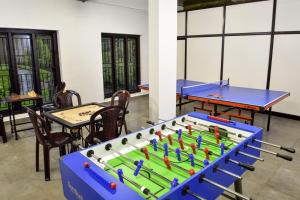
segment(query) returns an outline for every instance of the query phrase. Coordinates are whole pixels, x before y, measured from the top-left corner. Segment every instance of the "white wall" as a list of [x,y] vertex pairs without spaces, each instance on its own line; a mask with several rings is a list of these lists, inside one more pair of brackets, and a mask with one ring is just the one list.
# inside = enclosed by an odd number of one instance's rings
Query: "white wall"
[[299,13],[300,7],[300,1],[298,0],[277,0],[277,6],[276,21],[276,25],[275,27],[276,31],[299,31],[300,29],[300,25],[299,21],[300,17],[300,11]]
[[226,16],[226,33],[232,33],[255,32],[264,32],[271,31],[272,13],[273,5],[273,1],[261,1],[263,2],[249,3],[244,4],[229,6],[227,7]]
[[185,40],[178,40],[177,43],[177,79],[184,79],[184,73],[185,57]]
[[212,34],[217,34],[222,33],[222,30],[223,8],[219,7],[218,8],[206,9],[204,9],[200,11],[197,10],[188,12],[188,29],[187,34],[190,35]]
[[265,89],[267,80],[268,62],[269,56],[270,40],[270,36],[242,36],[226,37],[225,41],[224,68],[223,75],[224,79],[230,78],[230,84],[237,86]]
[[[300,116],[300,101],[299,103],[300,95],[299,85],[300,63],[300,58],[299,54],[300,50],[300,34],[296,35],[276,35],[274,41],[273,61],[272,66],[271,81],[270,85],[271,89],[278,90],[283,90],[290,91],[291,96],[289,97],[281,103],[275,106],[273,110],[277,111],[296,115]],[[277,31],[300,31],[300,25],[299,21],[300,17],[300,0],[278,0],[277,5],[277,9],[275,29]]]
[[[256,36],[226,36],[225,39],[224,69],[223,74],[224,79],[229,78],[232,85],[266,89],[270,41],[270,35]],[[275,35],[272,67],[271,74],[270,89],[277,90],[290,91],[292,95],[275,106],[273,110],[276,111],[300,116],[300,104],[299,100],[300,96],[299,84],[300,64],[300,33],[293,35]],[[218,79],[220,75],[221,57],[221,37],[194,37],[188,38],[187,49],[187,79],[206,81],[212,81]],[[271,32],[273,0],[266,1],[228,6],[227,5],[226,20],[226,33]],[[222,7],[216,8],[197,10],[188,12],[188,35],[216,34],[221,33],[222,27]],[[277,0],[277,6],[275,31],[300,31],[300,0]],[[181,66],[177,66],[179,72]]]
[[221,50],[221,46],[222,42],[220,37],[209,37],[207,38],[189,38],[187,44],[187,79],[192,80],[204,82],[214,82],[219,80],[220,72]]
[[185,34],[185,12],[180,12],[182,13],[178,13],[177,16],[177,36],[184,36]]
[[274,90],[280,90],[289,91],[292,95],[282,102],[276,105],[273,110],[276,111],[283,112],[296,115],[300,115],[300,101],[299,103],[300,95],[299,83],[300,81],[299,77],[300,71],[300,55],[299,57],[300,49],[300,35],[280,35],[275,37],[274,46],[273,59],[271,79],[270,87]]
[[[101,32],[134,34],[141,35],[141,82],[148,82],[148,78],[147,43],[148,39],[147,16],[147,11],[143,9],[142,1],[132,0],[127,0],[129,4],[119,6],[111,5],[119,3],[116,1],[93,0],[85,3],[73,0],[8,0],[10,1],[0,0],[1,9],[0,16],[0,27],[5,28],[44,29],[58,31],[58,37],[62,80],[66,81],[68,88],[78,91],[81,94],[83,102],[102,101],[104,98],[103,92],[101,46]],[[148,1],[143,1],[146,5]]]

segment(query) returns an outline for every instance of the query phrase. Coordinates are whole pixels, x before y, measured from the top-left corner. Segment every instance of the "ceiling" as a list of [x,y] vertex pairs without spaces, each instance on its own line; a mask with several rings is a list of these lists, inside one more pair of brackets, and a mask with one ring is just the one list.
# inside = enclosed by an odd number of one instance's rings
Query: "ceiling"
[[[205,8],[216,7],[224,5],[226,1],[226,5],[232,4],[236,4],[253,2],[262,1],[267,1],[265,0],[177,0],[178,2],[178,10],[192,10]],[[148,1],[151,1],[149,0],[76,0],[78,1],[87,2],[87,1],[104,4],[121,6],[124,7],[136,9],[141,10],[147,10],[148,8]]]
[[184,10],[191,10],[205,8],[215,7],[224,5],[226,1],[227,6],[229,4],[236,4],[253,2],[260,1],[264,1],[262,0],[178,0],[178,5],[183,7]]

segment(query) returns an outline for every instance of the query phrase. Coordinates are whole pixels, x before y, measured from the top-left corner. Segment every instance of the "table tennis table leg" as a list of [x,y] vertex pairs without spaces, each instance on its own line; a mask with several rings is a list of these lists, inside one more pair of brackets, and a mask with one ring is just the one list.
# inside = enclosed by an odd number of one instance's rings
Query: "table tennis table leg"
[[8,107],[9,119],[11,131],[11,134],[14,134],[14,132],[12,120],[12,116],[11,103],[7,103]]
[[214,108],[213,113],[214,116],[218,116],[218,109],[217,104],[214,104]]
[[182,95],[180,95],[179,102],[179,110],[181,114],[182,106]]
[[272,107],[270,107],[268,113],[268,117],[267,128],[267,132],[268,130],[269,132],[271,119]]
[[251,110],[251,123],[250,121],[251,125],[254,125],[254,121],[255,111],[253,110]]

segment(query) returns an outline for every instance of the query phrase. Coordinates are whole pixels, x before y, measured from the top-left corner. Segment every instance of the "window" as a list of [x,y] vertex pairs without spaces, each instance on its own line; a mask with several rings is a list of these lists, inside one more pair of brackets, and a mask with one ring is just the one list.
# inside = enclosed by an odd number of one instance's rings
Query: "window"
[[139,54],[139,36],[134,35],[112,34],[102,34],[102,53],[103,73],[104,93],[106,98],[111,97],[115,91],[124,89],[129,91],[132,93],[139,91],[138,86],[140,83],[140,77]]
[[[51,102],[53,95],[55,85],[60,81],[60,77],[58,61],[56,31],[50,31],[28,30],[14,29],[0,29],[0,100],[6,96],[10,95],[10,93],[25,94],[29,91],[33,90],[37,93],[42,95],[44,103]],[[0,102],[0,111],[6,110],[7,106],[4,102]],[[23,105],[31,105],[32,102],[24,102]]]

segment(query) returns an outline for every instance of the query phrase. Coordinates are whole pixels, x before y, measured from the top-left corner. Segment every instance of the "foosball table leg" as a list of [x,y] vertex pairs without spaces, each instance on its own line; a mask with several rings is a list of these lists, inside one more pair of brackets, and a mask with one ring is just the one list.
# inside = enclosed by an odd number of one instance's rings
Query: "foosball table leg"
[[[242,194],[242,180],[241,179],[237,179],[234,183],[234,187],[235,191],[241,194]],[[236,200],[242,200],[242,198],[241,198],[237,196],[236,195]]]

